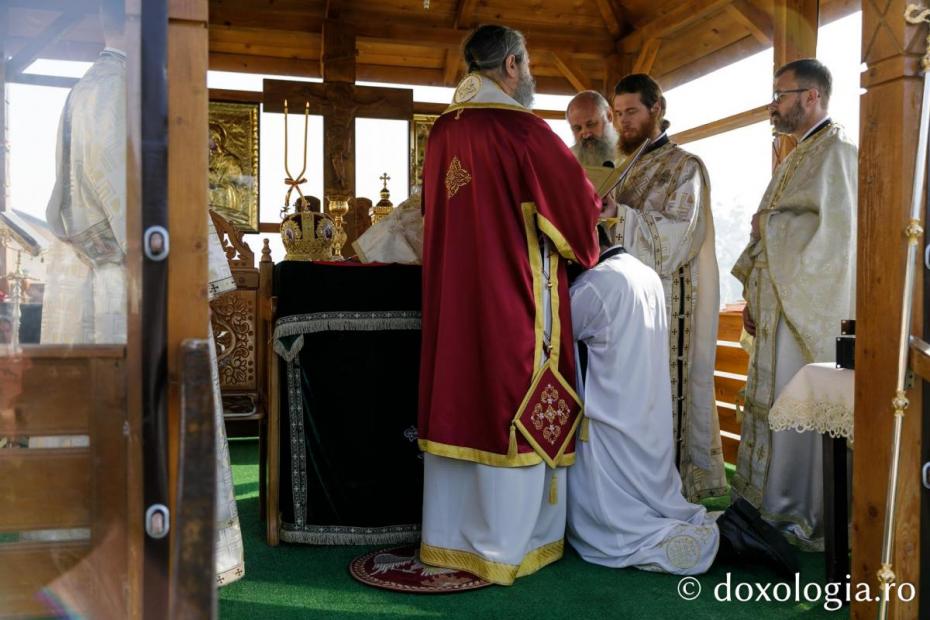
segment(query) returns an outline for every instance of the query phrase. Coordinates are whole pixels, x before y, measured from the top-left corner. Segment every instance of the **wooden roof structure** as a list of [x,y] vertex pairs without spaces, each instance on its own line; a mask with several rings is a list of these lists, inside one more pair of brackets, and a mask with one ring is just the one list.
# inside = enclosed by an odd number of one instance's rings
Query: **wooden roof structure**
[[[323,26],[328,20],[353,29],[356,37],[357,80],[453,87],[464,70],[459,47],[469,30],[480,23],[502,23],[519,29],[527,36],[538,93],[570,94],[583,89],[607,90],[619,76],[632,71],[651,72],[666,90],[773,45],[776,0],[430,0],[426,9],[422,0],[209,0],[209,68],[215,70],[310,77],[322,77]],[[10,0],[11,21],[24,31],[10,33],[9,45],[15,62],[7,64],[7,74],[24,69],[40,50],[43,57],[92,60],[99,50],[100,35],[95,0]],[[821,0],[820,21],[821,25],[860,9],[859,0]]]
[[[773,0],[431,0],[425,9],[423,0],[391,0],[377,3],[360,0],[260,0],[210,0],[209,35],[211,69],[320,77],[321,30],[326,19],[352,23],[357,37],[357,71],[359,80],[453,87],[463,72],[460,43],[471,28],[482,23],[502,23],[520,30],[526,35],[539,92],[566,94],[589,88],[604,90],[621,74],[634,70],[649,72],[658,77],[666,89],[773,45]],[[860,9],[857,0],[826,0],[821,3],[821,24]]]

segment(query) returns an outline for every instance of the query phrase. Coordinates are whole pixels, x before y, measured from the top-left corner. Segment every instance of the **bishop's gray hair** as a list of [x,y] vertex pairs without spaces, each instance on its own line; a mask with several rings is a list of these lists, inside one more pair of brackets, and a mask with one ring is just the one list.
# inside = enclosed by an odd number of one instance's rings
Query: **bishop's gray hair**
[[491,71],[504,72],[506,59],[513,54],[518,64],[524,63],[527,57],[525,38],[521,32],[505,26],[497,25],[482,25],[475,29],[464,42],[463,49],[464,56],[469,72],[480,71]]

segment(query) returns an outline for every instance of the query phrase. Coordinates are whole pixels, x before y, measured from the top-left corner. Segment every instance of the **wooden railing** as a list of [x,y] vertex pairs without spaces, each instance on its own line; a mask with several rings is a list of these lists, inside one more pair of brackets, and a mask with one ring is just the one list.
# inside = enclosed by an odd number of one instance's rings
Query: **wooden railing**
[[737,311],[725,311],[720,313],[716,353],[715,376],[715,396],[717,403],[724,460],[735,464],[740,436],[740,425],[736,412],[737,403],[742,404],[739,393],[745,385],[748,362],[748,355],[739,345],[742,323],[741,313]]

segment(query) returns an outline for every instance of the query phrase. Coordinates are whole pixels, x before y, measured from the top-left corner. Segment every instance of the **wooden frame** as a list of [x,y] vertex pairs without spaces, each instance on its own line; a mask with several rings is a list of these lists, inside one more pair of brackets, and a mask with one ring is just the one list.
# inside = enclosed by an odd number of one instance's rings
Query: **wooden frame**
[[438,115],[415,113],[410,124],[410,150],[409,163],[410,167],[409,178],[410,193],[416,187],[422,187],[422,171],[425,155],[425,148],[429,133]]

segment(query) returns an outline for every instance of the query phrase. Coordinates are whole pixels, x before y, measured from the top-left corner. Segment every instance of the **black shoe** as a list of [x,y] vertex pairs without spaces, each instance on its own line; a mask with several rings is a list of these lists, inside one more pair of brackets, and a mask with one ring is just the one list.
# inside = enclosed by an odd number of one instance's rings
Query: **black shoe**
[[768,564],[782,575],[789,575],[798,572],[798,567],[794,552],[790,545],[778,531],[763,520],[758,510],[743,498],[739,498],[716,520],[721,535],[718,556],[721,560],[733,562],[754,562]]

